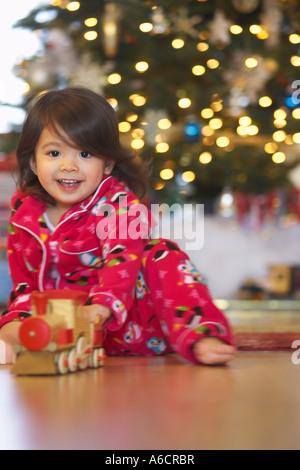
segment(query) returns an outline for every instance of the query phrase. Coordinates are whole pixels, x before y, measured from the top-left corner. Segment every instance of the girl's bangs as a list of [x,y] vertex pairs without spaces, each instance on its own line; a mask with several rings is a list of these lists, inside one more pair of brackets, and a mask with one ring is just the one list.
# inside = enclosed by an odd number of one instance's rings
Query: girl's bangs
[[[93,142],[95,139],[95,134],[93,128],[93,122],[89,123],[89,126],[83,125],[76,119],[70,119],[70,116],[68,116],[68,120],[64,119],[54,119],[49,116],[49,118],[45,124],[45,127],[47,127],[64,142],[71,147],[82,150],[88,151],[92,153],[99,152],[99,148],[97,144],[95,149]],[[89,129],[89,133],[91,138],[87,138],[87,128]]]

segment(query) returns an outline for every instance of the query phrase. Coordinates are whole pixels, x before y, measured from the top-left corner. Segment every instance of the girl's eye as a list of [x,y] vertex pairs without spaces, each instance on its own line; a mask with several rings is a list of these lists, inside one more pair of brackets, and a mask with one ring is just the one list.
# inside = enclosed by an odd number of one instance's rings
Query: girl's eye
[[60,154],[60,152],[58,151],[50,151],[49,154],[51,157],[58,157]]
[[83,158],[89,158],[91,155],[89,152],[83,151],[81,153],[80,151],[80,156]]

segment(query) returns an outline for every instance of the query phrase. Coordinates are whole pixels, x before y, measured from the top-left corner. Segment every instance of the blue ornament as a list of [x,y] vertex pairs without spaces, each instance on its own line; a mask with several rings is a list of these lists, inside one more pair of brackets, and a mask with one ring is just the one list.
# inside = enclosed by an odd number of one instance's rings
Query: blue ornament
[[189,143],[193,144],[199,142],[200,138],[202,134],[202,126],[196,119],[192,118],[187,120],[184,126],[184,138],[187,143]]
[[299,96],[295,93],[292,95],[287,96],[285,102],[286,100],[286,106],[287,106],[292,109],[299,107],[300,103]]

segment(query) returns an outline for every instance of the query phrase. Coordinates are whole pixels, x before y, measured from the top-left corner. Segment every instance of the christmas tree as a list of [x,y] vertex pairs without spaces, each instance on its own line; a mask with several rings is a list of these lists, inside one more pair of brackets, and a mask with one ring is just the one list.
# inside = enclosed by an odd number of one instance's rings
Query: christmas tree
[[44,50],[35,57],[16,65],[16,73],[28,82],[28,93],[25,98],[24,105],[36,94],[50,88],[72,85],[86,86],[104,95],[118,113],[121,134],[125,144],[135,149],[139,159],[152,160],[154,193],[158,200],[211,202],[226,188],[245,194],[265,194],[276,188],[287,187],[291,169],[297,166],[299,145],[300,93],[299,69],[300,63],[300,9],[298,0],[87,0],[80,1],[55,0],[51,4],[33,11],[15,26],[30,29],[40,36]]

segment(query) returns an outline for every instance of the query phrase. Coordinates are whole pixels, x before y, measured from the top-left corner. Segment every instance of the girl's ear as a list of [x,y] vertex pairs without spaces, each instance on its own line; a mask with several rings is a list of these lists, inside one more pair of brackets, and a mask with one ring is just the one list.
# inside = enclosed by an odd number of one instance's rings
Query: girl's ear
[[104,173],[106,175],[110,175],[113,170],[113,169],[115,165],[115,161],[107,160],[105,164]]
[[37,173],[37,167],[36,162],[34,157],[31,157],[30,160],[30,167],[34,174],[36,175]]

